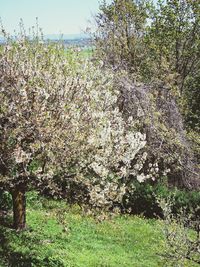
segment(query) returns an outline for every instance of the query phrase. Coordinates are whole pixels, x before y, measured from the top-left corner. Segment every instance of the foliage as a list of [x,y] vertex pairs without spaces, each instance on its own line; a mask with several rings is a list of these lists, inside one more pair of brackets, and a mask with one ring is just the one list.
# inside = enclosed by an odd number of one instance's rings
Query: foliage
[[[169,266],[174,266],[175,263],[177,267],[178,266],[185,266],[188,261],[194,266],[199,265],[200,263],[199,250],[200,252],[200,237],[199,218],[194,216],[194,210],[192,211],[186,216],[184,209],[182,209],[178,215],[174,216],[172,213],[171,204],[168,198],[168,201],[162,200],[163,199],[158,199],[159,204],[162,209],[164,214],[165,220],[164,230],[167,242],[166,251],[163,256],[168,259]],[[172,203],[174,201],[171,199]],[[197,207],[198,210],[200,207]]]
[[111,4],[107,4],[106,1],[102,1],[100,8],[100,12],[95,19],[97,27],[97,30],[94,37],[95,41],[96,52],[99,57],[107,64],[111,64],[114,68],[127,69],[132,72],[138,73],[140,66],[144,60],[145,54],[146,49],[143,40],[144,40],[145,26],[147,22],[148,13],[150,5],[149,6],[149,1],[145,1],[141,0],[137,1],[127,0],[114,0]]
[[[87,184],[92,196],[92,189],[90,184],[98,183],[113,188],[116,177],[127,177],[132,161],[138,153],[146,144],[145,135],[135,129],[135,124],[131,117],[125,122],[117,104],[119,90],[114,87],[113,74],[110,70],[103,70],[88,60],[85,60],[72,51],[68,50],[66,55],[64,48],[60,42],[56,44],[45,42],[37,32],[33,32],[33,38],[27,36],[21,24],[21,33],[13,39],[2,30],[7,41],[0,54],[0,99],[1,103],[0,112],[0,119],[1,123],[0,130],[0,159],[0,184],[13,193],[13,198],[19,202],[13,206],[16,213],[20,202],[24,202],[24,197],[19,201],[19,196],[24,196],[24,193],[30,185],[39,188],[47,187],[53,192],[59,190],[54,182],[54,176],[61,179],[69,177],[75,180],[80,180]],[[124,187],[123,182],[120,186]]]
[[166,82],[171,82],[178,86],[181,92],[183,91],[184,83],[187,77],[193,75],[199,66],[200,30],[199,1],[194,1],[174,0],[160,1],[156,4],[152,4],[151,1],[147,1],[123,0],[124,1],[113,0],[110,5],[103,1],[100,7],[100,12],[96,17],[97,31],[95,37],[95,42],[98,52],[103,59],[116,67],[122,68],[126,67],[128,71],[134,73],[136,77],[155,82],[159,80]]
[[116,105],[118,92],[112,86],[112,75],[109,71],[104,73],[99,69],[93,67],[92,63],[79,60],[71,54],[67,59],[63,54],[63,48],[59,45],[42,44],[38,37],[30,41],[26,36],[21,36],[16,40],[8,39],[1,57],[1,131],[1,166],[3,170],[1,174],[5,179],[16,179],[29,180],[35,174],[39,177],[45,176],[51,178],[53,173],[69,171],[69,166],[75,173],[82,171],[82,174],[90,169],[99,176],[106,177],[112,169],[116,169],[116,173],[122,173],[130,165],[130,161],[145,144],[145,136],[133,130],[134,122],[125,123]]
[[183,107],[183,111],[187,127],[191,130],[196,131],[196,135],[198,138],[198,133],[200,129],[200,125],[199,121],[200,115],[200,109],[199,105],[200,101],[200,73],[198,68],[196,75],[195,73],[192,77],[188,78],[185,85],[185,89],[183,97],[184,101]]
[[194,152],[195,158],[199,166],[200,166],[199,163],[200,165],[200,136],[196,130],[192,130],[190,129],[188,133],[188,139],[190,140],[192,148]]
[[148,40],[151,51],[152,60],[157,61],[157,70],[162,72],[162,66],[167,65],[169,73],[178,75],[175,81],[182,93],[184,87],[184,83],[187,77],[192,75],[195,72],[199,65],[200,39],[199,40],[200,24],[199,1],[170,0],[167,1],[159,1],[151,17],[152,21],[148,31]]
[[194,216],[196,220],[200,218],[200,209],[197,209],[197,206],[200,201],[200,191],[187,191],[183,189],[182,190],[175,188],[171,188],[166,185],[162,180],[156,183],[151,181],[147,181],[144,183],[140,183],[136,181],[134,183],[134,189],[132,194],[124,197],[124,207],[132,213],[135,214],[142,214],[147,217],[158,217],[158,216],[163,218],[164,214],[157,201],[157,199],[162,199],[166,201],[169,199],[173,199],[173,202],[171,204],[171,210],[174,215],[178,215],[183,208],[185,212],[185,216],[188,216],[193,209]]
[[0,213],[2,209],[3,210],[8,210],[12,207],[12,203],[10,194],[6,191],[4,191],[0,190],[0,210],[1,208]]
[[[146,133],[147,139],[147,144],[143,150],[147,154],[143,164],[137,165],[140,171],[140,174],[144,173],[143,177],[148,175],[149,178],[156,180],[163,176],[167,175],[171,184],[178,186],[183,186],[192,189],[198,188],[199,181],[198,178],[198,171],[196,168],[195,160],[184,127],[183,119],[177,104],[176,98],[171,90],[167,87],[154,87],[145,85],[141,83],[135,83],[128,77],[118,77],[116,79],[116,85],[120,88],[121,94],[118,102],[120,109],[123,113],[125,118],[131,115],[136,123],[138,130]],[[132,177],[129,177],[130,183],[134,177],[134,172]],[[139,160],[142,158],[140,155]],[[134,162],[136,162],[137,156]],[[140,179],[141,182],[144,179]]]
[[151,70],[151,74],[154,79],[159,77],[164,83],[168,84],[181,95],[179,101],[182,113],[184,114],[185,122],[186,126],[194,130],[196,129],[196,133],[198,136],[199,118],[199,85],[200,55],[200,5],[199,1],[170,0],[166,1],[159,1],[151,17],[152,22],[148,30],[147,39],[149,50],[148,54],[154,67]]
[[[198,126],[198,84],[200,36],[199,1],[180,1],[176,0],[160,1],[155,5],[147,1],[139,1],[129,0],[119,1],[115,0],[108,4],[103,1],[99,13],[96,18],[97,32],[94,39],[96,46],[97,57],[103,60],[104,65],[110,65],[115,69],[126,69],[126,79],[120,80],[117,72],[116,84],[120,87],[122,101],[118,102],[125,116],[130,113],[137,122],[138,130],[147,133],[147,145],[145,149],[148,155],[146,163],[153,164],[155,160],[162,171],[169,169],[169,180],[176,185],[192,188],[199,186],[198,168],[191,147],[196,146],[196,138],[193,146],[189,143],[185,130],[185,121],[194,127]],[[145,86],[144,82],[149,82],[153,86]],[[194,149],[198,157],[198,150]]]

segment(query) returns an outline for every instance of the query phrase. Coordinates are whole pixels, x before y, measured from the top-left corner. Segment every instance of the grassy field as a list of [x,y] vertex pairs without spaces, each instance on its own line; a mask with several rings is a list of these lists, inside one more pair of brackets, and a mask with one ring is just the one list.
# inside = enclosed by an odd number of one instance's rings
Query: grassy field
[[[90,216],[84,216],[78,206],[69,206],[63,201],[55,201],[38,198],[36,194],[31,193],[28,197],[27,218],[28,228],[26,231],[19,233],[9,228],[8,225],[0,226],[0,240],[1,244],[0,251],[0,267],[10,266],[17,267],[29,266],[40,267],[46,266],[51,267],[57,266],[76,267],[149,267],[170,266],[159,256],[164,250],[164,239],[161,228],[162,222],[158,220],[148,220],[134,216],[120,216],[101,222],[99,222]],[[4,224],[11,222],[11,218],[8,217]]]
[[84,49],[80,52],[80,53],[82,57],[87,58],[91,58],[93,55],[93,49],[91,48],[86,48]]
[[75,48],[75,50],[67,49],[66,48],[65,54],[68,59],[69,59],[72,54],[72,51],[76,51],[78,57],[79,57],[84,60],[85,59],[91,59],[94,53],[93,49],[91,48],[82,48],[84,49]]

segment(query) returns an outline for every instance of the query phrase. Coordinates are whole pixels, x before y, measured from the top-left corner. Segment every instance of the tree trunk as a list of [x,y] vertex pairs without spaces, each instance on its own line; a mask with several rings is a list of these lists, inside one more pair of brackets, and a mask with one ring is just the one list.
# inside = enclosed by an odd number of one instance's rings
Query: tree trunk
[[22,186],[17,186],[12,192],[13,210],[13,225],[16,230],[21,230],[25,229],[26,225],[26,205],[25,188]]

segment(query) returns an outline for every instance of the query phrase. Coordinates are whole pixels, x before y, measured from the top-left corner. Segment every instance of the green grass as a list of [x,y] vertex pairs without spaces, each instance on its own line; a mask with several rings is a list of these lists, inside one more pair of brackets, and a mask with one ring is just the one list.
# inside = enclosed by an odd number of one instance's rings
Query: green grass
[[83,49],[80,53],[83,58],[91,58],[93,55],[93,49],[91,48],[87,48]]
[[63,201],[55,201],[38,198],[37,195],[29,194],[29,198],[27,210],[27,220],[28,228],[26,231],[19,233],[5,226],[0,226],[0,267],[11,266],[15,267],[32,266],[36,267],[45,266],[52,267],[56,266],[77,267],[153,267],[166,266],[159,255],[163,252],[164,246],[164,240],[162,232],[162,223],[157,220],[148,220],[134,216],[120,216],[100,222],[89,216],[84,216],[78,206],[69,206]]
[[74,51],[69,49],[65,51],[65,54],[68,59],[69,59],[72,54],[74,55],[74,53],[77,54],[77,55],[79,58],[84,60],[85,59],[91,59],[94,53],[93,49],[91,48],[82,48],[84,49],[80,49],[80,51],[78,50],[75,52],[71,52]]

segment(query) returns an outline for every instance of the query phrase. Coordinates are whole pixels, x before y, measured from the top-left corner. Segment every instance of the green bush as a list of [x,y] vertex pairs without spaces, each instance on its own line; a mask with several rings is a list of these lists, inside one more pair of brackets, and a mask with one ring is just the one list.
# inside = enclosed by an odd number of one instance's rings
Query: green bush
[[130,209],[131,213],[138,214],[142,214],[147,217],[151,218],[156,216],[163,217],[163,213],[157,201],[157,198],[166,200],[173,199],[172,210],[173,214],[179,214],[183,208],[187,214],[191,211],[195,211],[195,216],[200,218],[200,209],[197,208],[200,202],[200,191],[190,191],[182,190],[175,188],[170,188],[162,182],[155,184],[151,182],[142,183],[134,182],[135,189],[133,193],[127,196],[124,200],[124,205],[125,209]]
[[11,209],[12,205],[12,201],[11,196],[7,191],[0,191],[0,209],[3,210],[7,210]]
[[[165,237],[166,242],[165,245],[165,252],[161,256],[168,262],[168,266],[196,266],[200,264],[199,252],[200,248],[199,231],[199,217],[194,213],[196,209],[187,212],[187,214],[185,213],[185,209],[181,209],[178,214],[173,214],[172,210],[173,204],[175,199],[168,201],[162,199],[158,199],[159,204],[163,211],[164,219],[163,230]],[[181,194],[184,200],[185,200],[185,195]],[[177,196],[180,196],[180,191]],[[186,265],[188,261],[189,265]],[[191,195],[196,195],[195,193]]]
[[172,207],[172,212],[175,214],[181,213],[180,212],[183,208],[187,214],[190,214],[190,212],[193,212],[195,216],[196,217],[200,218],[200,205],[199,207],[200,199],[200,193],[199,191],[195,191],[177,190],[173,190],[171,194],[174,194],[174,204]]

